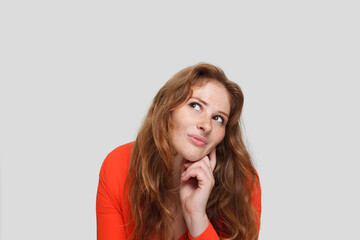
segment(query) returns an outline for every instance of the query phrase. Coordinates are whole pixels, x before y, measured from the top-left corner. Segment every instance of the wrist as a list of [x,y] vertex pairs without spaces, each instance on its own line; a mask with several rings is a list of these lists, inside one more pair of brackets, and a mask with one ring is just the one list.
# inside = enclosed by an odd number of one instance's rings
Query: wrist
[[192,238],[196,238],[202,234],[207,228],[209,225],[209,220],[206,214],[205,215],[195,216],[184,216],[185,221],[189,232]]

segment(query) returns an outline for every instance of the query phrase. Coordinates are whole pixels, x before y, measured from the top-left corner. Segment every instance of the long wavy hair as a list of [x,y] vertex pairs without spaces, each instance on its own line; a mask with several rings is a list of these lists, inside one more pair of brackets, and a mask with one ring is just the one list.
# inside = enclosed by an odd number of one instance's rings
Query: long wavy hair
[[214,228],[222,239],[256,239],[258,234],[257,223],[259,219],[251,202],[253,190],[258,178],[249,154],[244,144],[240,124],[240,120],[244,99],[242,91],[237,84],[229,80],[220,68],[210,64],[201,63],[184,69],[174,75],[159,91],[155,97],[138,133],[132,152],[129,170],[126,183],[132,216],[131,220],[133,227],[131,238],[139,240],[150,239],[165,239],[168,232],[171,228],[169,219],[174,219],[174,214],[165,203],[174,196],[174,187],[170,183],[169,179],[174,173],[173,159],[174,155],[169,138],[172,112],[191,97],[193,86],[200,84],[204,84],[208,81],[218,81],[226,88],[230,96],[231,108],[224,139],[217,147],[217,163],[214,171],[215,185],[208,200],[206,212]]

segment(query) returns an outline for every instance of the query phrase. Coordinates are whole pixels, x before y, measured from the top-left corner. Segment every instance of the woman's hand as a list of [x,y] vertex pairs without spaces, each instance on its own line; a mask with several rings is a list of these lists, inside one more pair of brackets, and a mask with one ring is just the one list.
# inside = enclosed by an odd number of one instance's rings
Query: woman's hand
[[191,236],[195,238],[205,231],[208,226],[209,222],[206,212],[206,208],[209,197],[215,183],[213,173],[216,163],[216,149],[213,149],[210,154],[195,162],[186,161],[183,166],[181,174],[180,185],[180,199],[183,213],[186,224]]

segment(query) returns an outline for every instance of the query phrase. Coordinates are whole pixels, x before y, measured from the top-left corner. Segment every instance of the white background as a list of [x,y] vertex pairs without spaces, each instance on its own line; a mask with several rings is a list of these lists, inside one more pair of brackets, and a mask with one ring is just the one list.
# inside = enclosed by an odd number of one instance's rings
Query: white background
[[359,230],[359,134],[360,26],[359,1],[276,1],[105,1],[35,1],[1,1],[0,6],[0,102],[1,106],[0,159],[0,237],[4,240],[27,239],[96,239],[95,200],[100,167],[105,156],[115,147],[135,139],[139,126],[156,92],[174,73],[187,66],[201,62],[207,62],[220,66],[230,78],[241,86],[246,97],[243,116],[248,144],[261,178],[263,211],[260,239],[360,239]]

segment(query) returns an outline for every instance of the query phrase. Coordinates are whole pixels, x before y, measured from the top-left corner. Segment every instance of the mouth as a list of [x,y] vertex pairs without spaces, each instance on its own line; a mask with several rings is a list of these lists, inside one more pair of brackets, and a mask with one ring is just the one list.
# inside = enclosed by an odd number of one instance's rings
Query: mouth
[[191,134],[188,135],[190,139],[195,145],[199,146],[203,146],[207,144],[207,139],[199,135]]

